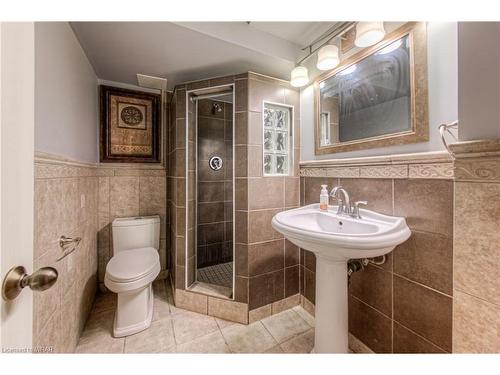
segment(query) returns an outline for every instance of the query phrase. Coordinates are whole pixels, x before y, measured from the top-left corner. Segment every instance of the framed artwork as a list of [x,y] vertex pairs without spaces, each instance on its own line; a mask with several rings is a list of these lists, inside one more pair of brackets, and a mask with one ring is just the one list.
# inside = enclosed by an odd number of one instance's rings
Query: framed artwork
[[147,163],[160,163],[160,111],[161,95],[102,85],[100,85],[100,162]]

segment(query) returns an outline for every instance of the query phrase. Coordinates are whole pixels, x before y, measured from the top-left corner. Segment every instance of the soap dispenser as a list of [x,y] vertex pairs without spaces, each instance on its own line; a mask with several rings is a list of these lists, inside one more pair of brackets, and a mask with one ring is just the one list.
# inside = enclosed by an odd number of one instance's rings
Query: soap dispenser
[[328,211],[329,196],[327,188],[327,185],[321,185],[322,189],[321,188],[320,199],[320,204],[319,206],[321,211]]

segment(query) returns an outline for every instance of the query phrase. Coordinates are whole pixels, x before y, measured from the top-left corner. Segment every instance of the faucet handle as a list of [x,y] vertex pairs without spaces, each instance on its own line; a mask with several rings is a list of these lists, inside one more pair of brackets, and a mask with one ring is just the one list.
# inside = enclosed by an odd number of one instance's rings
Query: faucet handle
[[361,219],[361,217],[359,211],[359,205],[363,205],[365,206],[369,203],[366,201],[355,201],[354,203],[354,207],[353,216],[357,217],[355,218]]

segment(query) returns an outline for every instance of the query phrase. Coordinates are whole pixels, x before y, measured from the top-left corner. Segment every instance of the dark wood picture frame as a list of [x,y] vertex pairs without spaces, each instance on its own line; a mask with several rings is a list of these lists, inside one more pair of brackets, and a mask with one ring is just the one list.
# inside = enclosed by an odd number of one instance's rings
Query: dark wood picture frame
[[[161,95],[152,93],[133,90],[103,85],[99,85],[100,109],[100,162],[130,163],[161,163],[160,135],[161,113]],[[152,128],[151,141],[151,145],[152,151],[151,155],[132,155],[124,154],[120,155],[111,153],[111,124],[110,95],[118,95],[124,97],[146,100],[151,101],[152,113],[151,124]]]

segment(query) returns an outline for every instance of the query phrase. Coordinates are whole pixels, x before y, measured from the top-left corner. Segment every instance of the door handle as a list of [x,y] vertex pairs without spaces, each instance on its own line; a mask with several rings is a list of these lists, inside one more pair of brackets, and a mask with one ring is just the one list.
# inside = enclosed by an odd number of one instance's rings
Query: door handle
[[4,279],[2,285],[2,298],[7,301],[15,299],[27,285],[32,291],[43,291],[48,289],[54,285],[58,277],[58,271],[52,267],[44,267],[39,269],[30,275],[26,274],[26,269],[22,266],[17,266],[9,270]]

